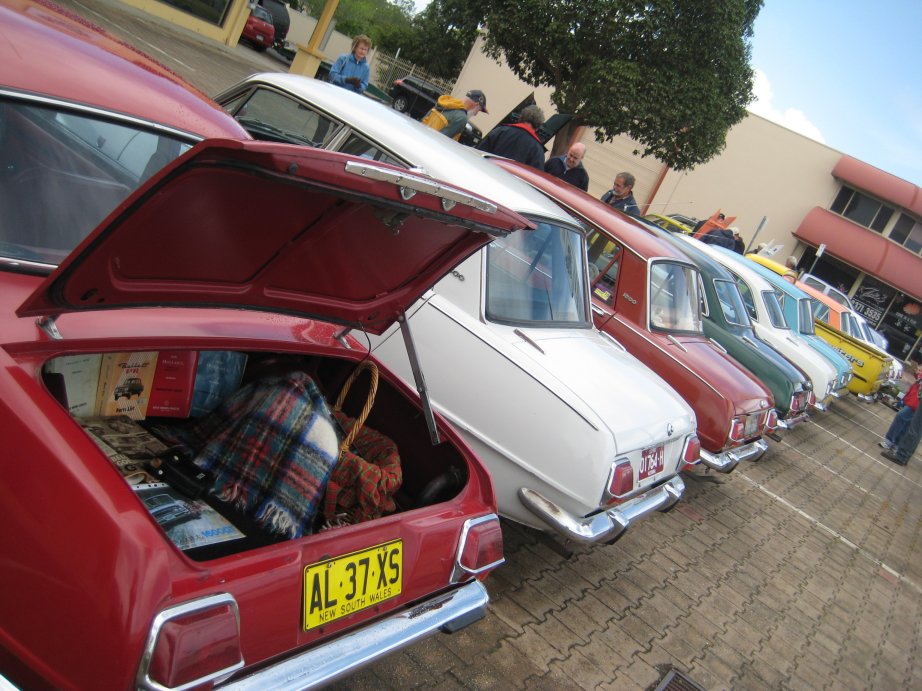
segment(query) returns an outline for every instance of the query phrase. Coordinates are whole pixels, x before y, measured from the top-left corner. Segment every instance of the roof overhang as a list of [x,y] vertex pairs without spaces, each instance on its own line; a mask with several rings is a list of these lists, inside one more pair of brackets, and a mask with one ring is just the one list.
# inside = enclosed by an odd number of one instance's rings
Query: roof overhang
[[917,300],[922,300],[922,274],[918,270],[920,256],[878,234],[817,206],[808,213],[794,234],[799,240],[816,247],[825,243],[827,253],[894,287]]

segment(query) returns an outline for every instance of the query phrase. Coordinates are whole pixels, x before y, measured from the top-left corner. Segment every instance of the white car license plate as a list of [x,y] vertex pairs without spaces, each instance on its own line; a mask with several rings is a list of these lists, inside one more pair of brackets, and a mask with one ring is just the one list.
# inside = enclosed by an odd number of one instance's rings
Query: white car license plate
[[643,450],[639,475],[639,479],[642,480],[657,474],[663,470],[664,466],[664,445],[648,448]]

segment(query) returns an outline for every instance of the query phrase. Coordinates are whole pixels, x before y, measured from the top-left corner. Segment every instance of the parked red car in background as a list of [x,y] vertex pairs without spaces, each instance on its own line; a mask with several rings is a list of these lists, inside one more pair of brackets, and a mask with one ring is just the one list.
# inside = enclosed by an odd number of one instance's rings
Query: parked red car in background
[[273,45],[275,40],[275,29],[273,23],[272,17],[266,9],[257,5],[252,8],[241,35],[241,38],[250,44],[258,51],[264,51]]
[[771,391],[704,335],[700,311],[700,271],[687,257],[621,213],[576,188],[531,167],[497,157],[495,162],[540,190],[582,220],[589,228],[587,243],[595,326],[611,336],[671,385],[695,411],[701,448],[701,462],[713,469],[728,473],[742,460],[758,460],[768,447],[762,436],[776,422]]
[[[339,436],[324,411],[360,363],[375,362],[366,341],[349,333],[378,333],[460,260],[527,222],[517,215],[442,182],[438,191],[463,201],[451,204],[406,170],[326,151],[250,140],[231,117],[164,68],[88,24],[47,4],[13,0],[0,6],[0,343],[0,433],[5,443],[0,490],[0,675],[21,688],[127,689],[218,688],[241,681],[261,689],[324,683],[437,630],[454,631],[483,616],[489,599],[481,580],[504,559],[491,477],[467,445],[411,388],[382,366],[367,426],[389,437],[398,449],[402,483],[370,518],[321,503],[330,496],[309,495],[318,510],[294,521],[275,504],[257,514],[215,494],[199,447],[186,459],[181,445],[164,448],[161,434],[207,429],[214,417],[191,411],[199,395],[219,412],[264,382],[296,380],[318,395],[308,424],[287,427],[298,441],[264,453],[259,443],[280,437],[273,423],[245,417],[255,463],[274,464],[283,451],[317,447],[332,464],[339,456]],[[261,486],[240,475],[239,495],[292,491],[296,510],[308,504],[305,489],[324,487],[301,463],[298,475],[280,474]],[[142,382],[138,396],[114,398],[106,387],[131,369]],[[341,410],[356,419],[367,397],[357,383]],[[95,407],[122,406],[126,415],[99,415]],[[155,390],[161,391],[162,413],[153,411]],[[416,191],[410,204],[400,192]]]

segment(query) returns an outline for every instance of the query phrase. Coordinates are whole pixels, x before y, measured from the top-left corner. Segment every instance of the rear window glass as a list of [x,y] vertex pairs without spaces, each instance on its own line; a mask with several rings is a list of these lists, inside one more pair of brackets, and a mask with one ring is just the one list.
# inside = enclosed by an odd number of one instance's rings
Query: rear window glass
[[3,179],[0,187],[0,256],[24,261],[24,265],[57,265],[112,211],[143,182],[190,147],[191,143],[160,132],[150,131],[135,123],[127,123],[11,100],[0,100],[0,151]]

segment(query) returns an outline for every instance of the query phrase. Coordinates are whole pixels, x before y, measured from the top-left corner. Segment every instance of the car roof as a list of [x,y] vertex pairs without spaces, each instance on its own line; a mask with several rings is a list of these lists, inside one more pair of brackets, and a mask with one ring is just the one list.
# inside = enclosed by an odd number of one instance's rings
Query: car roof
[[217,104],[168,69],[127,44],[116,39],[86,20],[48,3],[19,2],[12,6],[0,3],[0,89],[41,95],[125,114],[188,133],[197,139],[204,137],[228,137],[248,139],[249,135]]
[[[260,73],[245,79],[244,84],[262,84],[288,92],[346,124],[433,177],[450,181],[458,186],[499,202],[518,213],[572,225],[578,225],[572,217],[542,194],[487,160],[478,152],[453,140],[397,111],[373,100],[334,85],[304,76],[284,73]],[[237,91],[239,84],[227,91]]]
[[647,231],[646,226],[639,224],[630,217],[558,178],[522,163],[497,157],[492,161],[497,165],[510,171],[544,192],[578,216],[601,228],[604,234],[620,242],[643,259],[658,258],[667,258],[693,264],[691,260],[677,248]]

